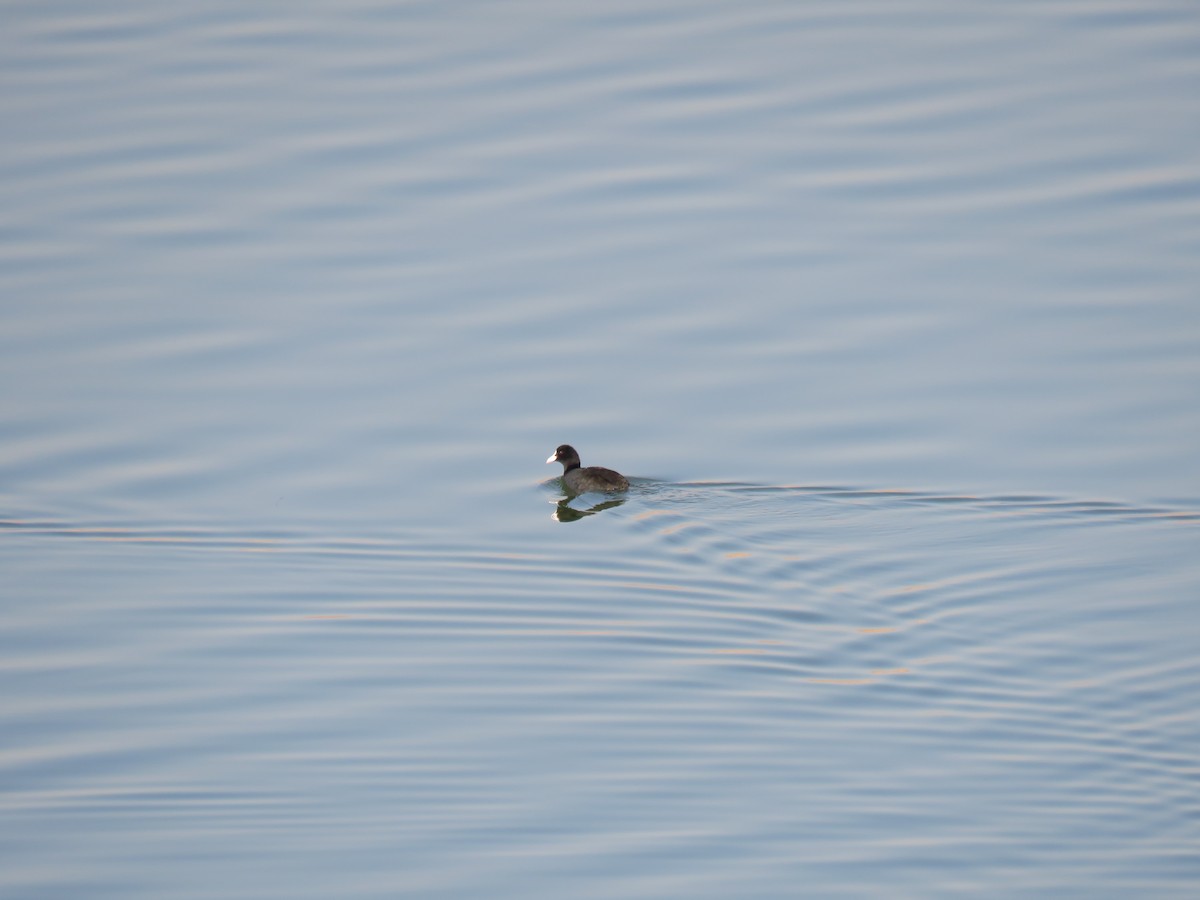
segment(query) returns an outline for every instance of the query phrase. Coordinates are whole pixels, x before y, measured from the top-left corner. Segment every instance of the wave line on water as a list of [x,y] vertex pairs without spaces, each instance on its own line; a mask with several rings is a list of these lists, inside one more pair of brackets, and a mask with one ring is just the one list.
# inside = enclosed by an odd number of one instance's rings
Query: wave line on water
[[1184,521],[1200,521],[1200,510],[1183,507],[1155,506],[1100,499],[1076,499],[1039,495],[985,495],[932,492],[900,488],[863,488],[822,485],[767,485],[737,482],[680,482],[673,487],[714,489],[735,494],[786,495],[791,494],[835,500],[888,500],[925,504],[961,504],[1014,512],[1038,513],[1043,512],[1098,517],[1150,518]]

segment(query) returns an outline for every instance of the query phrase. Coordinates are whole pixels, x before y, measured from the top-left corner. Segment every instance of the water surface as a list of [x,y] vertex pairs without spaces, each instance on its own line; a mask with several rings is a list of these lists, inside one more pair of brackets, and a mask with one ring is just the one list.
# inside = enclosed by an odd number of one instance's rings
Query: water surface
[[[837,3],[161,4],[8,4],[0,50],[0,660],[0,890],[11,897],[266,897],[1193,896],[1197,882],[1200,528],[1200,189],[1197,12],[1190,3]],[[563,500],[545,456],[563,441],[635,480],[628,497]]]

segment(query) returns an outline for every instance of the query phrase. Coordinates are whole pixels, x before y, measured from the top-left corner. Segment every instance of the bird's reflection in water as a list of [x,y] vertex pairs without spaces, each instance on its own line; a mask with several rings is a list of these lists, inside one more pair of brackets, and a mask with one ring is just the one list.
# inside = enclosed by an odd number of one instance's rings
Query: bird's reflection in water
[[624,497],[606,500],[590,507],[583,509],[576,509],[569,505],[573,497],[566,497],[557,501],[553,518],[562,523],[576,521],[585,517],[593,515],[601,511],[622,505],[626,501]]

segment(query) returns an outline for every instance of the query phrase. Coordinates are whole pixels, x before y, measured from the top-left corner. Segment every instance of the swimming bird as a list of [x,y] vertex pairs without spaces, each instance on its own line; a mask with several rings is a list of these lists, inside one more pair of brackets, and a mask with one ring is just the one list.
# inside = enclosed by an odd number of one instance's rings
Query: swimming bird
[[564,469],[562,480],[568,491],[575,494],[594,492],[613,492],[624,491],[629,488],[628,479],[614,470],[597,466],[581,467],[579,454],[571,445],[559,445],[554,454],[547,459],[547,463],[560,462]]

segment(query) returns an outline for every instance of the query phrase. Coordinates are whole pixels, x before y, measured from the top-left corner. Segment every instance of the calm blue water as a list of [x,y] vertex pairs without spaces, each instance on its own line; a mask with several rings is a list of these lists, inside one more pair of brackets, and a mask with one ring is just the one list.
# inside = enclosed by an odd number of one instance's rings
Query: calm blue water
[[[1195,896],[1200,876],[1200,120],[1200,9],[1187,2],[899,3],[149,3],[5,3],[0,38],[0,776],[0,895],[23,898]],[[563,499],[547,456],[562,441],[635,479],[628,497]]]

